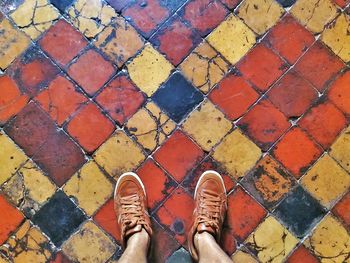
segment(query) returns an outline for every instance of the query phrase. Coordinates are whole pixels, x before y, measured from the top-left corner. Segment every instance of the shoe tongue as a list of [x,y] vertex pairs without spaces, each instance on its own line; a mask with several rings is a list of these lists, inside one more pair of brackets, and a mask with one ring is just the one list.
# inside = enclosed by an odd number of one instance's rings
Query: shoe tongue
[[204,223],[200,223],[199,225],[198,223],[197,230],[198,233],[207,232],[215,236],[216,234],[216,233],[215,229],[210,226],[206,226]]
[[141,232],[142,228],[142,225],[138,224],[135,225],[135,226],[127,230],[125,236],[128,237],[134,234],[134,233]]

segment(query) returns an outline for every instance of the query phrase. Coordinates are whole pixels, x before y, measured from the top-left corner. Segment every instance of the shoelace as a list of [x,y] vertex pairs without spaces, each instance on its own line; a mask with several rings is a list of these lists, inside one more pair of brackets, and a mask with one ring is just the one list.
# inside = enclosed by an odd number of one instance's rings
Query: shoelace
[[145,225],[146,223],[142,209],[141,202],[139,197],[136,193],[135,195],[131,195],[129,196],[123,197],[120,199],[121,205],[121,212],[120,216],[121,222],[126,228],[126,229],[131,228],[139,224]]
[[199,218],[199,223],[203,223],[207,226],[209,226],[217,230],[219,229],[220,218],[221,198],[213,191],[207,190],[203,190],[200,194],[199,215],[198,220]]

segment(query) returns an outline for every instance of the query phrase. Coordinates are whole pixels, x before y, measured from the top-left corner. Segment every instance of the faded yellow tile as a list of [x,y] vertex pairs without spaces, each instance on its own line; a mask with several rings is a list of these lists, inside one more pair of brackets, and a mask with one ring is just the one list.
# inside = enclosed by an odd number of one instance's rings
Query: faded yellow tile
[[211,102],[207,100],[197,109],[191,113],[187,120],[184,122],[183,127],[184,131],[190,135],[204,150],[209,151],[227,134],[232,127],[232,125],[230,121],[226,119],[223,113],[217,109],[215,107]]
[[59,12],[55,7],[50,4],[48,0],[25,0],[10,16],[19,28],[30,36],[33,40],[37,38],[53,24],[53,22],[59,18]]
[[301,24],[305,26],[310,30],[315,33],[319,33],[323,31],[325,25],[330,22],[336,17],[337,13],[337,8],[335,4],[330,0],[298,0],[293,6],[291,10],[291,14],[298,19]]
[[284,260],[297,244],[299,240],[295,237],[283,226],[273,217],[269,216],[261,223],[253,233],[249,236],[245,242],[247,246],[253,251],[254,251],[261,263],[267,262],[272,263],[277,263],[284,262]]
[[256,37],[254,33],[238,18],[232,14],[227,17],[227,19],[220,24],[207,38],[208,42],[226,58],[231,64],[235,64],[249,51],[256,41]]
[[127,65],[128,70],[130,77],[137,86],[150,97],[169,76],[173,67],[171,63],[163,56],[149,44],[147,44],[140,54],[133,59],[131,63]]
[[17,231],[14,235],[10,237],[6,244],[7,245],[2,247],[5,248],[5,254],[10,260],[10,262],[17,263],[44,263],[48,262],[51,256],[52,252],[50,249],[50,245],[49,241],[37,227],[31,226],[29,221],[26,221]]
[[228,135],[223,140],[214,151],[213,155],[214,159],[221,163],[230,175],[237,179],[244,176],[250,169],[252,169],[261,156],[261,149],[257,146],[245,136],[241,132],[238,128]]
[[112,184],[105,176],[94,161],[90,161],[81,168],[66,184],[63,189],[65,193],[69,196],[74,198],[80,207],[90,216],[100,207],[112,196],[113,188]]
[[324,43],[331,48],[333,52],[346,62],[350,62],[350,36],[349,32],[350,28],[350,16],[345,14],[341,14],[334,22],[325,29],[323,33],[321,38]]
[[228,71],[229,66],[224,60],[219,53],[216,52],[207,42],[203,42],[188,56],[180,66],[180,68],[184,74],[186,78],[192,82],[195,86],[205,93],[208,93],[224,76]]
[[119,17],[114,18],[111,24],[104,29],[97,37],[95,43],[96,47],[103,51],[107,56],[112,61],[120,68],[129,58],[133,56],[142,48],[143,44],[143,40],[133,27],[123,18],[118,16]]
[[7,19],[3,19],[0,23],[0,67],[1,70],[5,70],[13,61],[19,55],[27,48],[30,43],[30,39],[22,32],[14,28],[11,23]]
[[68,13],[72,22],[85,36],[89,38],[93,38],[99,33],[107,26],[108,26],[117,15],[114,9],[106,4],[100,0],[77,0],[74,5],[73,5],[68,9]]
[[71,259],[75,262],[86,262],[103,263],[107,261],[113,254],[115,252],[116,246],[104,232],[100,229],[92,222],[88,220],[81,228],[77,233],[73,235],[63,244],[62,249],[65,254]]
[[248,253],[241,250],[237,250],[232,256],[231,258],[233,263],[258,263],[258,262],[253,256]]
[[270,28],[275,25],[284,12],[284,9],[274,0],[245,0],[239,7],[237,15],[244,20],[245,23],[258,34],[263,34]]
[[332,216],[329,213],[320,223],[316,228],[309,238],[304,242],[305,246],[312,251],[315,255],[319,257],[321,263],[349,263],[350,255],[350,235],[348,231],[343,227],[341,223]]
[[0,256],[0,263],[10,263],[10,261],[9,260],[5,258],[5,255],[4,257],[1,253]]
[[1,169],[0,176],[0,185],[1,185],[7,180],[19,169],[21,165],[25,163],[27,159],[26,155],[16,146],[10,138],[0,132],[0,165]]
[[146,107],[141,109],[133,115],[133,117],[129,119],[126,125],[130,134],[134,135],[136,139],[147,151],[151,152],[162,143],[171,132],[175,129],[176,125],[165,113],[162,113],[160,109],[152,101],[145,106]]
[[310,192],[324,207],[331,208],[337,200],[339,198],[350,188],[350,175],[342,168],[327,154],[326,154],[317,161],[317,162],[307,173],[302,179],[302,185],[304,185],[308,192]]
[[139,146],[122,131],[118,131],[108,140],[94,153],[93,157],[100,166],[110,175],[117,178],[122,174],[129,171],[134,170],[145,158],[145,157]]
[[338,138],[331,147],[330,155],[338,161],[343,168],[350,172],[350,153],[349,155],[350,149],[350,125]]
[[43,173],[33,162],[29,161],[20,169],[16,173],[9,181],[2,186],[3,191],[14,204],[27,214],[34,215],[41,207],[55,192],[57,188]]

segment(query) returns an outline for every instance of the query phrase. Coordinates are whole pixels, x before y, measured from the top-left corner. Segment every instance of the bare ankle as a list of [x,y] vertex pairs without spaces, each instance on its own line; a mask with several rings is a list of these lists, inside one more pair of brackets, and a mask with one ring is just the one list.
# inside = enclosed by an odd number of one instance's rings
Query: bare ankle
[[150,238],[149,234],[144,230],[146,229],[142,229],[141,231],[136,233],[129,237],[128,241],[127,242],[127,247],[135,247],[148,249],[150,242]]
[[213,241],[214,243],[216,242],[214,238],[210,233],[206,232],[201,232],[203,233],[196,233],[194,237],[194,243],[197,250],[199,251],[211,244]]

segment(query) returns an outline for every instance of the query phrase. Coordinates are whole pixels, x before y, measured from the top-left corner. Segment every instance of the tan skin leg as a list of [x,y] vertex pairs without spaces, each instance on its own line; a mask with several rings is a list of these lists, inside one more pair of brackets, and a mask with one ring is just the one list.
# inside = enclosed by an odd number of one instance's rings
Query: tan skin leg
[[150,238],[147,232],[143,229],[142,230],[142,231],[134,234],[128,239],[126,248],[122,256],[118,262],[119,263],[135,263],[133,262],[146,263],[147,261],[147,255],[148,249],[150,242]]
[[220,247],[217,243],[214,237],[210,234],[206,232],[204,232],[199,234],[197,233],[194,238],[194,243],[199,255],[199,263],[232,263],[232,261],[227,255]]

